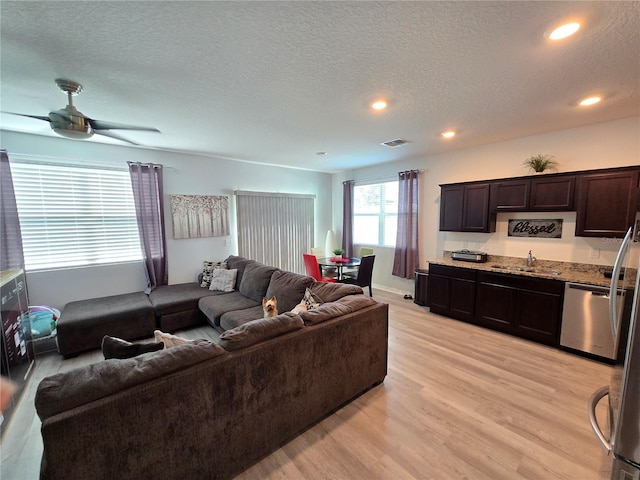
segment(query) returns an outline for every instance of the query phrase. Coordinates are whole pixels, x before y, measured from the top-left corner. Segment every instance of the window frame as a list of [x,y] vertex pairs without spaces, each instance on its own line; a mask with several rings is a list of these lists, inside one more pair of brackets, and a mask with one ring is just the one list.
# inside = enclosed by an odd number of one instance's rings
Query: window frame
[[143,260],[130,177],[126,164],[120,166],[59,161],[41,157],[27,158],[12,156],[10,161],[16,201],[20,220],[26,271],[45,271],[139,262]]
[[[380,247],[385,248],[395,248],[396,244],[396,236],[394,235],[392,244],[385,243],[387,224],[386,217],[395,217],[397,227],[398,209],[398,202],[397,193],[399,186],[398,178],[388,178],[369,182],[357,182],[354,186],[354,205],[353,209],[354,239],[354,244]],[[377,186],[381,187],[388,184],[395,184],[396,196],[394,200],[396,208],[395,213],[389,213],[385,207],[385,193],[386,188],[380,188],[379,196],[378,211],[374,213],[357,213],[358,193],[358,187],[368,187]],[[361,218],[368,217],[366,218],[378,217],[378,237],[376,242],[372,243],[371,238],[364,241],[360,238],[357,238],[357,233],[356,220],[359,216]]]

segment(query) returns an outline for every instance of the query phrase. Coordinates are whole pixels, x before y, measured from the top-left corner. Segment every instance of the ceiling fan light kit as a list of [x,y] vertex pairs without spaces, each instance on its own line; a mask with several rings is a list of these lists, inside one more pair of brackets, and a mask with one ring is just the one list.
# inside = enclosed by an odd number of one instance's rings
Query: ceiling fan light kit
[[65,108],[51,112],[46,116],[42,116],[14,113],[16,115],[37,119],[49,122],[51,127],[54,132],[61,136],[69,138],[82,140],[90,138],[95,134],[117,139],[134,145],[138,144],[109,131],[119,129],[141,131],[145,131],[160,132],[154,128],[133,126],[100,121],[101,120],[95,120],[82,114],[73,104],[72,96],[79,94],[83,89],[82,85],[71,80],[63,79],[55,79],[56,85],[68,96],[68,104]]

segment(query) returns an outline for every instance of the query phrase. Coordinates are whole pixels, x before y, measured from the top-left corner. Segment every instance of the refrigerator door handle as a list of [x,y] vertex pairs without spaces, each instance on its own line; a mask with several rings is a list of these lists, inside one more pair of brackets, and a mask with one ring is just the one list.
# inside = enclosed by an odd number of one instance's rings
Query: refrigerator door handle
[[622,242],[615,261],[613,268],[610,286],[609,299],[609,313],[613,337],[617,338],[618,323],[617,314],[617,285],[622,265],[627,253],[630,244],[632,232],[632,228],[629,228]]
[[596,409],[597,405],[602,398],[609,395],[609,386],[604,386],[596,391],[589,400],[589,418],[591,426],[605,450],[609,453],[611,452],[611,445],[609,440],[602,431],[598,423],[596,415]]

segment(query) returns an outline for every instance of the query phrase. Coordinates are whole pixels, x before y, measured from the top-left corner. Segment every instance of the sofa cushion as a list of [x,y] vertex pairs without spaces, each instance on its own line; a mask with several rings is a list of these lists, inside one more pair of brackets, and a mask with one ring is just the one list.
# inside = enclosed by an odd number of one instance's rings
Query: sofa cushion
[[276,270],[272,275],[266,293],[266,298],[276,297],[278,305],[278,311],[283,312],[290,311],[300,302],[304,295],[307,288],[314,282],[314,278],[294,273],[280,270]]
[[233,329],[223,332],[220,336],[220,345],[227,350],[231,351],[246,347],[254,344],[304,327],[304,323],[298,315],[287,312],[286,313],[273,317],[264,318],[250,321]]
[[59,352],[64,356],[69,356],[85,350],[100,348],[104,334],[128,340],[149,336],[156,327],[156,320],[153,307],[147,295],[142,292],[132,293],[70,302],[65,306],[57,323],[57,340]]
[[201,287],[196,282],[158,286],[149,295],[149,299],[155,311],[155,315],[158,317],[169,314],[198,309],[198,301],[205,296],[221,294],[222,292],[211,291]]
[[251,299],[257,302],[261,302],[263,297],[265,297],[272,275],[277,269],[274,267],[266,266],[257,262],[246,264],[240,285],[239,292],[246,297]]
[[122,339],[105,335],[103,338],[101,348],[105,360],[113,358],[121,359],[131,358],[146,353],[162,350],[164,347],[164,343],[132,343]]
[[323,302],[332,302],[348,295],[357,295],[363,293],[362,288],[356,285],[343,284],[339,283],[314,282],[310,287],[311,292]]
[[370,297],[363,295],[361,291],[359,295],[349,295],[332,302],[322,304],[315,308],[300,313],[300,317],[304,320],[305,325],[314,325],[340,316],[345,315],[378,303],[377,301]]
[[[260,307],[260,313],[262,310],[261,305],[261,301],[255,301],[246,297],[239,292],[221,293],[216,296],[208,296],[200,299],[198,303],[200,309],[207,318],[208,323],[215,327],[220,325],[220,317],[227,312],[255,307]],[[262,316],[261,312],[258,317]]]
[[162,376],[181,370],[193,365],[226,353],[224,349],[218,345],[204,340],[199,340],[191,343],[123,360],[112,359],[84,366],[44,378],[38,386],[35,399],[36,410],[41,420],[57,414],[108,396]]
[[239,290],[244,271],[247,265],[251,263],[258,263],[253,260],[248,259],[243,257],[230,255],[225,261],[229,269],[237,269],[238,271],[235,285],[234,290]]
[[250,321],[263,318],[264,314],[262,306],[260,306],[227,312],[220,317],[219,325],[224,330],[230,330]]
[[226,262],[221,262],[203,261],[203,270],[201,275],[200,286],[204,288],[209,288],[211,282],[212,276],[215,270],[224,269],[228,269]]

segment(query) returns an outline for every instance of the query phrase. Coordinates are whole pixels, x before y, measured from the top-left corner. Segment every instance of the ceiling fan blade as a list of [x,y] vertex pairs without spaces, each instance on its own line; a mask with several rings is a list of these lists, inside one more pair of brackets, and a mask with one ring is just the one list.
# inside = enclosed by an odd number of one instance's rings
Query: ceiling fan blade
[[95,130],[94,128],[94,134],[100,135],[116,139],[122,141],[126,142],[133,145],[139,145],[139,144],[111,132],[102,130]]
[[49,122],[50,122],[50,120],[48,116],[42,116],[23,114],[11,112],[4,112],[2,113],[7,113],[13,115],[21,116],[31,118],[42,120]]
[[145,131],[157,132],[160,133],[158,129],[146,127],[142,127],[120,124],[91,119],[92,118],[85,117],[90,123],[94,129],[94,130],[98,131],[116,129],[128,130]]

